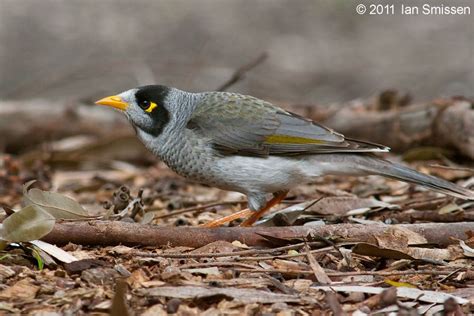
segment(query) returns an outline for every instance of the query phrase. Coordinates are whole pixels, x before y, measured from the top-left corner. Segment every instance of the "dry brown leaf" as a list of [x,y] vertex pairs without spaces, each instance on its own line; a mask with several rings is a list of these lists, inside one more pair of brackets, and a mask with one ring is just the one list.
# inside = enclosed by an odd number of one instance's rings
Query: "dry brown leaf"
[[106,284],[110,285],[116,282],[114,281],[122,277],[115,269],[109,268],[93,268],[82,271],[81,275],[81,279],[91,284]]
[[241,250],[238,246],[234,245],[230,242],[224,241],[216,241],[208,244],[204,246],[191,251],[189,253],[197,254],[202,253],[226,253]]
[[382,248],[398,249],[402,250],[409,246],[409,245],[426,244],[427,242],[426,238],[415,232],[411,230],[399,227],[390,227],[381,235],[374,236],[377,241],[378,246]]
[[5,280],[17,274],[16,273],[14,270],[7,266],[2,264],[0,264],[0,282],[2,282],[3,284],[4,280]]
[[109,249],[108,252],[112,254],[123,255],[129,254],[129,253],[133,251],[133,248],[121,245],[117,246],[115,246]]
[[352,248],[352,252],[361,255],[367,256],[371,256],[397,260],[402,259],[413,260],[416,259],[404,252],[398,250],[382,248],[368,243],[358,243]]
[[371,256],[398,260],[402,259],[415,260],[421,260],[433,262],[441,262],[445,260],[454,260],[458,258],[458,254],[456,252],[449,249],[428,248],[412,247],[408,247],[404,249],[393,249],[380,247],[366,243],[358,243],[352,248],[352,252],[361,255]]
[[97,259],[83,259],[79,260],[73,261],[69,263],[65,263],[64,266],[65,270],[70,274],[80,273],[81,272],[85,270],[94,268],[99,267],[103,267],[108,265],[107,262]]
[[410,247],[406,249],[406,253],[416,259],[425,260],[430,260],[436,262],[455,260],[457,258],[457,254],[450,251],[450,249],[427,248],[414,247]]
[[327,197],[323,198],[316,203],[305,211],[305,213],[321,215],[337,215],[342,216],[346,215],[349,211],[357,209],[366,208],[387,208],[391,209],[393,208],[397,208],[398,206],[380,201],[370,198],[364,198],[350,197],[344,196],[342,197],[339,196],[335,197]]
[[144,283],[150,280],[149,279],[142,269],[138,269],[132,272],[132,273],[126,280],[128,283],[132,288],[133,289],[135,289],[143,287],[143,283]]
[[324,270],[319,264],[311,253],[310,249],[307,245],[305,246],[307,258],[311,268],[318,282],[322,284],[331,284],[332,282]]
[[35,299],[36,295],[40,288],[39,286],[33,284],[33,280],[29,278],[25,278],[17,282],[12,286],[7,288],[0,292],[0,299],[7,300],[30,299]]

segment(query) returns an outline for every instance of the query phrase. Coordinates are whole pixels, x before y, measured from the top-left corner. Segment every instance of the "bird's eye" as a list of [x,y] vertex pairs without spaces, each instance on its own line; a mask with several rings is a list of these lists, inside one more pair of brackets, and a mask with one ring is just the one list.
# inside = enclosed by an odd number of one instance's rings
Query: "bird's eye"
[[153,102],[145,100],[144,100],[140,102],[139,105],[145,112],[151,113],[157,106],[157,104]]
[[141,107],[144,111],[145,110],[150,106],[150,102],[146,100],[144,100],[139,103],[140,109]]

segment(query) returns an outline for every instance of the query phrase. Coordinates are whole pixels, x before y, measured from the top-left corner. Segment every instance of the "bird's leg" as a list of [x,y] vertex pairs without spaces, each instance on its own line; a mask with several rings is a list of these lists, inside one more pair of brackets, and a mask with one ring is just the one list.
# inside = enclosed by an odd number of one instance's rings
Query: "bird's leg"
[[252,212],[251,216],[247,218],[244,222],[239,225],[243,227],[247,227],[251,226],[257,221],[269,210],[274,206],[278,204],[287,196],[288,192],[289,191],[283,191],[275,194],[273,198],[261,209],[255,212]]
[[244,227],[253,225],[259,218],[271,208],[276,205],[280,203],[287,195],[288,191],[283,191],[277,193],[263,208],[256,212],[249,209],[248,208],[232,214],[212,221],[200,226],[203,227],[212,228],[221,226],[234,220],[242,218],[249,217],[239,226],[244,226]]
[[246,217],[250,215],[255,212],[247,208],[245,209],[240,211],[232,214],[212,221],[202,225],[200,226],[203,227],[212,228],[221,226],[234,220]]

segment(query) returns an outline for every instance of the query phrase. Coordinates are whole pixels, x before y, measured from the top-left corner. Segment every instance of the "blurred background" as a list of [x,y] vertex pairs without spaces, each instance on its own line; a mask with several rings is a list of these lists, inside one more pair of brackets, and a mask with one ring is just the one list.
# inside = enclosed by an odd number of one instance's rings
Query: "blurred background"
[[[237,68],[254,60],[265,51],[269,57],[229,90],[278,101],[300,103],[319,103],[342,102],[356,98],[366,98],[389,88],[409,92],[417,99],[432,99],[436,97],[458,95],[473,96],[474,78],[474,14],[461,16],[403,16],[397,11],[394,16],[356,15],[355,6],[362,1],[342,0],[263,0],[259,1],[177,0],[104,1],[0,0],[0,100],[42,99],[92,102],[96,98],[147,83],[160,83],[192,91],[213,90],[229,79]],[[440,1],[425,1],[430,4],[465,5],[472,6],[472,0]],[[421,5],[420,1],[405,1],[406,5]]]
[[[304,299],[298,310],[330,306],[336,313],[340,310],[391,308],[392,290],[384,290],[383,300],[354,295],[327,296],[325,302],[307,287],[315,282],[323,284],[329,278],[322,270],[331,271],[332,284],[349,281],[361,285],[417,285],[440,296],[443,290],[474,303],[473,232],[461,236],[468,221],[474,222],[474,203],[443,196],[409,184],[375,176],[364,177],[326,176],[293,188],[280,208],[286,210],[263,224],[267,226],[349,224],[375,226],[383,224],[441,222],[443,229],[438,237],[431,226],[418,226],[408,235],[409,224],[379,236],[369,228],[359,240],[377,241],[374,245],[337,242],[336,251],[308,250],[319,241],[292,250],[322,264],[291,256],[255,257],[242,262],[243,256],[228,257],[226,262],[194,258],[192,254],[221,253],[247,249],[255,255],[247,238],[229,243],[222,240],[189,252],[196,243],[173,249],[176,232],[161,241],[164,249],[125,247],[128,242],[149,245],[140,228],[121,237],[120,223],[167,226],[197,226],[240,210],[247,204],[242,194],[193,183],[175,174],[146,149],[123,114],[108,107],[94,105],[94,101],[142,85],[157,83],[195,92],[217,90],[246,68],[245,76],[228,85],[227,91],[253,95],[326,125],[347,136],[390,146],[392,153],[380,153],[381,157],[408,164],[421,172],[434,175],[474,190],[474,0],[0,0],[0,227],[0,314],[64,315],[105,315],[111,306],[112,314],[128,315],[126,300],[135,315],[147,309],[146,315],[169,313],[188,315],[230,313],[283,314],[296,308],[295,297]],[[58,249],[22,242],[41,238],[53,229],[53,214],[71,223],[71,233],[53,235],[69,254],[56,262]],[[471,15],[401,15],[400,5],[425,5],[470,6]],[[395,15],[358,15],[355,10],[359,3],[395,5]],[[196,289],[214,288],[213,283],[229,291],[219,295],[203,294],[200,300],[185,299],[190,289],[173,286],[190,284]],[[267,239],[271,248],[298,242],[281,231],[273,236],[269,226],[257,240]],[[255,301],[237,292],[251,284],[258,287],[266,306],[242,303]],[[83,219],[100,232],[100,245],[121,244],[117,247],[85,246],[96,241],[81,230]],[[407,313],[441,311],[439,304],[424,305],[416,300],[417,306],[403,308]],[[179,294],[173,299],[163,300],[159,286],[164,285]],[[453,296],[443,303],[454,314],[463,313]],[[407,246],[423,239],[424,228],[430,249]],[[221,238],[221,231],[197,236],[205,242]],[[26,204],[34,204],[23,209],[8,224],[6,217]],[[114,220],[120,225],[104,226],[97,219]],[[185,257],[175,260],[169,253],[185,253]],[[70,254],[86,260],[72,262]],[[453,244],[447,249],[442,245],[461,242],[462,248]],[[344,226],[344,237],[352,226]],[[163,238],[170,230],[159,230]],[[20,240],[6,249],[8,242]],[[432,295],[434,301],[446,298]],[[50,192],[28,190],[33,187]],[[111,226],[112,234],[103,233]]]

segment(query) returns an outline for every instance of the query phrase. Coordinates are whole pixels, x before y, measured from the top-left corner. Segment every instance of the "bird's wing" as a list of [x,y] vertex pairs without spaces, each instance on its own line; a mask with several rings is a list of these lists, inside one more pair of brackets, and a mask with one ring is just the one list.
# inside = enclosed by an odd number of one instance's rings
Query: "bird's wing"
[[375,144],[348,139],[332,130],[314,122],[282,109],[268,102],[253,97],[233,93],[217,92],[213,92],[204,94],[188,124],[189,128],[193,129],[202,136],[210,140],[215,147],[224,153],[247,154],[264,156],[311,153],[352,152],[364,152],[387,151],[386,147]]

